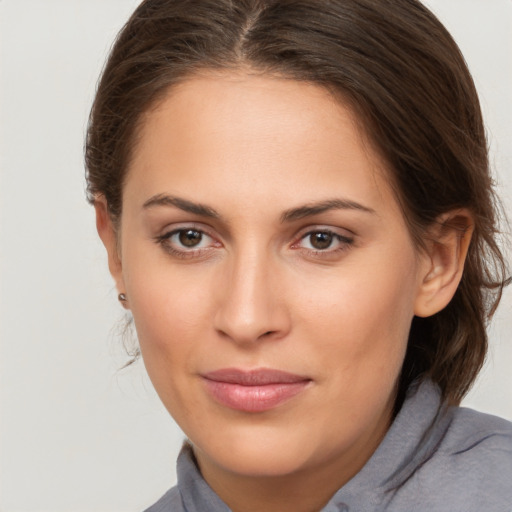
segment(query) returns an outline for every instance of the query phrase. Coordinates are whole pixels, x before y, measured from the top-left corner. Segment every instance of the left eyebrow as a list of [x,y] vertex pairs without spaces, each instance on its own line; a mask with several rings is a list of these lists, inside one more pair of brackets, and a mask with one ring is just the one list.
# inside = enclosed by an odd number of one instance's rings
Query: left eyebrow
[[356,210],[372,214],[376,214],[376,211],[359,203],[350,200],[342,199],[331,199],[323,201],[309,204],[288,210],[283,213],[281,217],[281,222],[288,222],[298,220],[310,216],[316,215],[331,210]]

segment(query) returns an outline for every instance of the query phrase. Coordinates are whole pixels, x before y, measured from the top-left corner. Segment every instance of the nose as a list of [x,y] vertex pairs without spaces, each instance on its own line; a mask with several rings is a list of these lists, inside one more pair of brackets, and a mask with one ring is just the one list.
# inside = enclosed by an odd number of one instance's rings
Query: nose
[[214,321],[215,329],[222,335],[241,345],[253,344],[264,339],[281,339],[289,332],[291,326],[290,317],[280,274],[279,265],[267,255],[253,251],[247,253],[234,256],[226,266],[226,271],[221,277],[219,299]]

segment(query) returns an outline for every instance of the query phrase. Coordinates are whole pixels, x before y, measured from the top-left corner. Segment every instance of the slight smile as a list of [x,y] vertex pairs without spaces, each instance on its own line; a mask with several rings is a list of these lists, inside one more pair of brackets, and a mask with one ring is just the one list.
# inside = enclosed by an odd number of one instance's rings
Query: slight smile
[[263,412],[274,408],[286,402],[307,388],[312,381],[310,378],[273,369],[259,369],[247,371],[234,368],[227,368],[206,373],[202,375],[207,390],[214,399],[221,404],[230,408],[245,412]]

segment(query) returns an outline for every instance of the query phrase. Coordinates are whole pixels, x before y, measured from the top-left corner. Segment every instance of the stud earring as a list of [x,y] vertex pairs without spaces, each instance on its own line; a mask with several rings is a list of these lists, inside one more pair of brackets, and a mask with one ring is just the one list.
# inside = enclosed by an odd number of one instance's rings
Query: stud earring
[[119,301],[122,302],[127,302],[127,297],[125,293],[119,293],[118,298]]

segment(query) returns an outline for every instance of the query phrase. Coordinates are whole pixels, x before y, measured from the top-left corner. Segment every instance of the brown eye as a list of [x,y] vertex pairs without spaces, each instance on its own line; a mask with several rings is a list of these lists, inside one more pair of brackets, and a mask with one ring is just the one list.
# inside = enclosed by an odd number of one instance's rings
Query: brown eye
[[314,249],[321,250],[327,249],[331,246],[334,237],[332,233],[326,232],[317,232],[309,234],[309,240],[311,245]]
[[196,230],[190,229],[185,230],[180,230],[178,235],[179,241],[184,247],[195,247],[201,243],[203,235],[202,233]]
[[177,258],[183,258],[203,260],[209,255],[212,255],[213,250],[221,248],[222,244],[203,230],[192,227],[183,227],[168,232],[155,238],[155,242],[160,245],[165,252]]
[[313,255],[320,257],[321,255],[327,257],[332,256],[350,248],[354,244],[354,239],[343,235],[329,229],[324,229],[320,228],[305,233],[300,240],[293,245],[294,249],[306,250],[306,254]]

